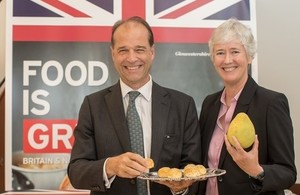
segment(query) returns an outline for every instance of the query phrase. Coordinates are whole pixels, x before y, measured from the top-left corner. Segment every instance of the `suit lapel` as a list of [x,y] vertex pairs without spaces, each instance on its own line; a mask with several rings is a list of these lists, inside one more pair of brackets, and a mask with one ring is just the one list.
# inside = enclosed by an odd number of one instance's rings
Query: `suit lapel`
[[247,112],[251,101],[256,91],[258,86],[256,82],[249,76],[248,75],[248,79],[242,92],[237,103],[237,105],[235,111],[233,115],[233,119],[238,113],[243,112]]
[[130,151],[130,147],[129,134],[125,116],[124,108],[122,98],[120,84],[118,83],[110,88],[111,93],[109,93],[105,96],[105,100],[107,105],[109,114],[113,124],[114,128],[122,146],[125,152],[126,151]]
[[[248,79],[242,91],[237,103],[235,110],[233,114],[232,119],[239,113],[242,112],[247,113],[252,97],[253,97],[258,86],[256,82],[253,80],[251,76],[248,76]],[[225,143],[224,142],[222,149],[219,162],[219,167],[222,167],[222,165],[224,161],[225,158],[228,154]]]
[[167,119],[169,111],[170,105],[170,100],[167,95],[167,92],[161,87],[155,83],[153,81],[152,96],[152,139],[151,154],[151,158],[155,161],[153,162],[158,162],[160,152],[162,148],[164,139],[165,132],[167,128]]
[[[202,136],[208,139],[202,140],[205,145],[204,146],[204,151],[208,151],[209,149],[210,142],[215,128],[215,126],[217,122],[218,115],[220,107],[220,97],[222,93],[221,91],[218,96],[216,97],[218,97],[215,102],[212,108],[208,111],[205,111],[208,113],[207,118],[208,124],[206,128],[210,130],[204,133],[208,135],[204,135]],[[205,156],[204,160],[205,164],[208,164],[208,153],[206,153]]]

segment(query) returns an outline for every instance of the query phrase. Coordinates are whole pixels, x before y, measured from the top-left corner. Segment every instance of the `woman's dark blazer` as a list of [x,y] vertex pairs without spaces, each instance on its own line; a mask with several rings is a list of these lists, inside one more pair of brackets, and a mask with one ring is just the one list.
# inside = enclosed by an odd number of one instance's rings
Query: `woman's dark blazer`
[[[296,182],[296,169],[295,164],[293,130],[288,101],[284,94],[272,91],[264,88],[260,86],[249,76],[245,86],[239,98],[232,119],[238,113],[243,112],[247,113],[254,125],[259,142],[259,162],[265,172],[265,176],[263,182],[262,190],[258,192],[254,190],[252,181],[247,174],[240,169],[227,151],[224,142],[220,157],[219,168],[227,170],[226,174],[217,178],[219,195],[251,195],[256,194],[275,195],[284,194],[283,189],[288,189]],[[220,102],[222,91],[216,93],[208,96],[204,100],[202,107],[199,121],[201,133],[202,153],[202,158],[206,167],[208,163],[208,151],[210,142],[216,123],[221,103]],[[206,182],[201,182],[199,194],[204,194]]]

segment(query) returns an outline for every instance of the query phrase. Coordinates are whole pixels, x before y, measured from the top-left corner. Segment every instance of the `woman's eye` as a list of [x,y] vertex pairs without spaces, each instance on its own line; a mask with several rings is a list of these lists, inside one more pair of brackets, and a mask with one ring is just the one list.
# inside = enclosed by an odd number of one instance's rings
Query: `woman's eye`
[[235,55],[241,53],[237,50],[235,50],[231,52],[233,53],[231,54]]

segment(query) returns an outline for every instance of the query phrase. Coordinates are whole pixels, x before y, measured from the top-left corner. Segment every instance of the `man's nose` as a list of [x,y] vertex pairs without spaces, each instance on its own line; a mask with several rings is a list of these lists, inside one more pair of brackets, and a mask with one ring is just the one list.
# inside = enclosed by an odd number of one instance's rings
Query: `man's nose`
[[128,54],[127,59],[129,62],[133,62],[137,60],[137,55],[135,51],[133,50],[129,50]]

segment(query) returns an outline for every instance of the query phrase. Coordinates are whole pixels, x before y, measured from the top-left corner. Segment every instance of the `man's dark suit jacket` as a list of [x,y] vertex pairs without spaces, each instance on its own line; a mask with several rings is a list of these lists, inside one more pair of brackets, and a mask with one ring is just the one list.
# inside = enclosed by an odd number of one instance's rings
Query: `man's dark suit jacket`
[[[274,195],[284,194],[282,189],[287,189],[294,184],[296,177],[296,173],[294,152],[293,129],[289,111],[288,99],[284,95],[261,87],[249,76],[248,80],[239,98],[232,118],[238,113],[243,112],[247,113],[254,125],[259,142],[259,162],[262,166],[265,172],[265,177],[263,183],[263,187],[259,194]],[[217,177],[219,193],[221,195],[251,195],[259,193],[251,187],[253,184],[246,173],[239,168],[227,151],[224,142],[220,157],[219,168],[227,171],[226,175]],[[207,167],[208,155],[207,157],[210,142],[216,123],[219,111],[221,105],[220,101],[222,90],[216,93],[208,96],[203,103],[199,121],[201,133],[202,151],[202,159]],[[206,182],[200,182],[200,195],[204,194]]]
[[[130,145],[129,136],[121,93],[120,85],[118,82],[116,85],[90,95],[85,98],[80,110],[78,123],[74,131],[75,140],[71,154],[71,159],[68,168],[68,174],[73,187],[81,189],[90,189],[92,195],[98,195],[102,194],[109,195],[136,195],[136,179],[127,179],[116,177],[112,184],[110,189],[105,189],[103,178],[103,169],[104,161],[109,157],[115,156],[130,151]],[[155,163],[155,167],[149,171],[155,171],[164,166],[181,168],[188,163],[200,164],[200,132],[198,124],[198,117],[195,104],[193,98],[180,92],[162,87],[153,82],[152,95],[152,136],[151,157]],[[169,188],[151,181],[151,194],[156,195],[160,195],[171,194]]]

